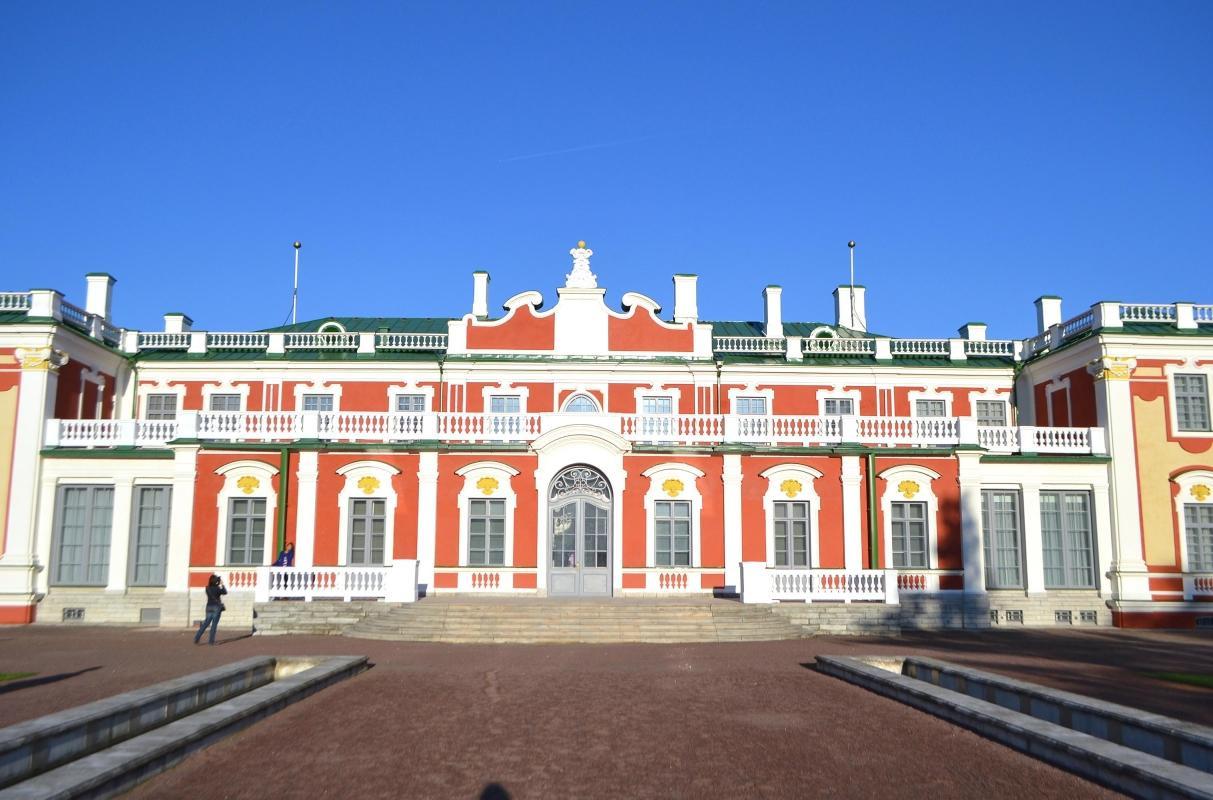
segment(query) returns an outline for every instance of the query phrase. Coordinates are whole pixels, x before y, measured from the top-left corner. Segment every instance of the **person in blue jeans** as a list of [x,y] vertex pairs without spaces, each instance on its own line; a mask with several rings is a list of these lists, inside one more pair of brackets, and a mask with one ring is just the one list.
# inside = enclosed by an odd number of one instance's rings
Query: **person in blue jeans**
[[195,644],[199,643],[204,632],[210,627],[209,645],[214,645],[218,624],[225,607],[221,600],[222,595],[227,594],[227,589],[223,586],[220,576],[212,573],[205,589],[207,601],[206,606],[206,615],[197,632],[194,639]]

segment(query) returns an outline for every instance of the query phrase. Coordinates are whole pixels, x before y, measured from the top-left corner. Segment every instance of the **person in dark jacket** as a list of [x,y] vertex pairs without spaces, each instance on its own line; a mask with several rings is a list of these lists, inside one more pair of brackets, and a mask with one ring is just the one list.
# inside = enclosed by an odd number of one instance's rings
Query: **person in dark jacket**
[[212,573],[205,589],[207,601],[206,606],[206,615],[195,636],[194,643],[198,644],[204,632],[210,627],[209,645],[214,645],[217,628],[221,615],[225,608],[221,600],[222,596],[227,594],[227,589],[223,586],[220,576]]
[[278,555],[274,562],[273,566],[284,567],[293,567],[295,556],[294,546],[292,542],[288,542],[283,550]]

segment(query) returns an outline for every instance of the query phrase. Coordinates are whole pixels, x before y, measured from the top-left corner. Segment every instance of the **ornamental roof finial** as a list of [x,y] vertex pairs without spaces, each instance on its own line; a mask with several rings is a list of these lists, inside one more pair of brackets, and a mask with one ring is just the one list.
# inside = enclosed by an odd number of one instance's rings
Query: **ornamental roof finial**
[[573,269],[566,277],[565,288],[575,288],[592,289],[597,288],[596,276],[590,270],[590,258],[593,254],[592,250],[588,249],[585,240],[577,242],[577,246],[569,251],[573,259]]

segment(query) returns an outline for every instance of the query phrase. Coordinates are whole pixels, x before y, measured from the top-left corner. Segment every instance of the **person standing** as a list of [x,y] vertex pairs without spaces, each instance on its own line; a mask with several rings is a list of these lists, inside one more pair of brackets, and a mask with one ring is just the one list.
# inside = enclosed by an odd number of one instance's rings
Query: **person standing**
[[272,566],[283,567],[293,567],[295,555],[293,542],[288,542],[283,550],[278,555]]
[[206,615],[195,636],[194,643],[198,644],[204,632],[210,627],[209,644],[214,646],[218,623],[222,613],[225,609],[225,605],[221,602],[221,597],[227,593],[219,575],[212,573],[205,589],[207,601],[206,606]]

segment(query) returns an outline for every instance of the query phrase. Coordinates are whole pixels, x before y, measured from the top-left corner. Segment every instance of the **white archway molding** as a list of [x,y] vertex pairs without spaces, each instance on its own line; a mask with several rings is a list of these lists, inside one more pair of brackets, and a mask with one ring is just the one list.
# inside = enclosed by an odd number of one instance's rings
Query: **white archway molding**
[[266,507],[262,565],[270,565],[277,554],[275,550],[275,538],[277,511],[277,493],[273,485],[273,478],[280,473],[276,467],[260,461],[244,459],[227,463],[214,470],[214,474],[224,476],[224,482],[217,496],[217,518],[215,546],[215,565],[220,566],[227,565],[230,520],[228,511],[231,499],[264,499]]
[[371,460],[363,460],[350,463],[336,469],[335,473],[346,478],[337,499],[339,525],[338,538],[337,563],[342,566],[349,564],[350,551],[349,546],[350,500],[381,500],[385,501],[384,544],[384,564],[391,563],[394,557],[394,529],[397,494],[392,484],[393,477],[402,473],[399,469],[387,463]]
[[666,462],[649,468],[641,474],[649,480],[649,485],[644,497],[644,505],[646,516],[646,567],[656,567],[656,503],[662,501],[684,501],[690,503],[691,537],[690,565],[661,565],[661,567],[684,567],[697,568],[702,565],[701,518],[703,500],[697,481],[704,476],[704,472],[690,465],[676,462]]
[[[520,474],[519,470],[504,463],[486,460],[470,463],[456,470],[455,474],[464,478],[464,484],[458,495],[459,517],[459,566],[509,567],[514,565],[514,546],[515,514],[517,503],[517,495],[512,479]],[[469,565],[469,534],[470,505],[472,500],[504,500],[505,526],[503,564]]]
[[806,502],[808,506],[809,538],[807,568],[821,568],[820,549],[820,523],[821,501],[815,489],[815,481],[822,477],[822,472],[802,464],[786,463],[767,468],[759,475],[768,481],[763,500],[766,542],[766,564],[770,567],[775,567],[775,526],[774,503],[779,502]]
[[537,453],[543,453],[554,449],[576,447],[602,448],[619,456],[632,450],[631,442],[615,432],[601,426],[584,423],[573,423],[556,428],[541,435],[533,441],[531,447]]
[[921,502],[926,504],[927,540],[927,565],[916,569],[938,569],[938,538],[939,518],[938,499],[933,489],[933,482],[941,477],[939,473],[919,465],[907,464],[894,466],[878,473],[878,477],[885,480],[885,488],[881,496],[882,535],[886,569],[893,566],[891,506],[893,502]]
[[1183,572],[1194,572],[1190,559],[1188,537],[1184,507],[1188,505],[1203,506],[1213,506],[1213,470],[1202,468],[1192,468],[1172,476],[1170,481],[1179,488],[1173,499],[1180,551],[1180,567]]

